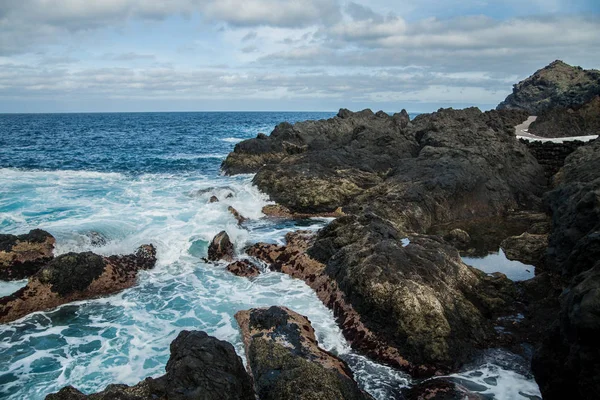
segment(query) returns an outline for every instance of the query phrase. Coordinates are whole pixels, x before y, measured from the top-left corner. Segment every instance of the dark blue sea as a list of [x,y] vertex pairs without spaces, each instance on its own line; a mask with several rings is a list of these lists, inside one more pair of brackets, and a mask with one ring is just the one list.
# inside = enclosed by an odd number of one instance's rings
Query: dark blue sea
[[[199,329],[233,344],[239,354],[243,356],[243,345],[233,314],[242,309],[281,304],[310,317],[321,347],[338,354],[350,364],[360,385],[378,399],[394,398],[411,380],[404,374],[353,353],[336,324],[331,311],[320,302],[313,291],[302,282],[276,272],[267,272],[252,280],[232,276],[223,266],[203,263],[211,237],[226,229],[240,254],[245,245],[259,241],[282,243],[285,233],[295,229],[319,229],[330,220],[322,219],[277,223],[262,218],[261,208],[270,200],[251,185],[252,175],[226,177],[221,175],[218,166],[238,141],[256,136],[260,132],[269,133],[278,122],[330,118],[336,113],[231,112],[225,113],[13,114],[0,116],[0,232],[20,234],[37,227],[51,232],[57,239],[55,254],[89,250],[103,255],[132,253],[140,244],[153,243],[158,249],[158,264],[153,270],[142,272],[135,287],[110,297],[69,304],[52,311],[35,313],[12,323],[0,326],[0,398],[37,400],[70,384],[87,393],[98,391],[111,383],[134,384],[148,376],[162,376],[169,353],[169,344],[182,329]],[[517,393],[540,394],[530,375],[513,371],[493,356],[457,376],[482,386],[482,392],[499,399],[524,398]],[[243,229],[226,209],[231,205],[252,221]],[[0,282],[0,297],[9,294],[27,282]],[[106,242],[98,246],[93,239],[101,236]],[[208,203],[213,194],[222,200],[217,203]]]

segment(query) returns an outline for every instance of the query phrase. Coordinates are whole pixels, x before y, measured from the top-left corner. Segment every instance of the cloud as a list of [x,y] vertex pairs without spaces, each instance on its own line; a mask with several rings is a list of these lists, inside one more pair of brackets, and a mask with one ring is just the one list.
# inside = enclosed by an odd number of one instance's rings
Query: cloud
[[36,44],[50,44],[67,35],[100,29],[121,27],[131,20],[162,21],[173,15],[186,16],[199,15],[208,20],[222,22],[235,27],[266,26],[296,28],[323,23],[333,23],[342,16],[337,0],[181,0],[159,1],[135,0],[106,0],[100,1],[78,0],[20,0],[3,2],[0,8],[0,55],[15,54],[27,52]]
[[292,28],[309,26],[325,22],[330,23],[339,19],[341,15],[338,2],[334,0],[218,0],[220,1],[209,2],[204,9],[206,15],[215,19],[222,20],[234,26],[267,26]]

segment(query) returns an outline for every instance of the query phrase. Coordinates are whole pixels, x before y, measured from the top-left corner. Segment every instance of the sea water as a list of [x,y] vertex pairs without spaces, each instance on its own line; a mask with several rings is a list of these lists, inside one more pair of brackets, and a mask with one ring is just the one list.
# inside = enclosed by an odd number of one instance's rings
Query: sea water
[[[0,398],[37,400],[70,384],[87,393],[98,391],[111,383],[134,384],[149,376],[161,376],[169,356],[169,344],[181,330],[199,329],[231,343],[243,358],[244,348],[234,315],[238,310],[282,304],[310,318],[321,346],[348,361],[360,386],[379,399],[395,398],[411,382],[407,375],[353,353],[330,312],[305,283],[280,273],[266,271],[255,279],[239,278],[225,271],[225,264],[207,264],[202,261],[212,236],[226,229],[239,253],[245,245],[259,241],[283,243],[285,233],[297,229],[320,229],[329,219],[276,222],[262,218],[261,208],[270,201],[251,184],[252,176],[222,177],[219,164],[238,142],[262,132],[269,133],[277,123],[332,117],[334,113],[126,113],[118,114],[76,114],[0,115],[0,233],[21,234],[35,228],[45,229],[57,238],[55,254],[89,250],[103,255],[132,253],[140,244],[151,243],[157,247],[158,262],[154,270],[140,272],[137,285],[114,296],[68,304],[52,311],[35,313],[0,327]],[[479,390],[498,399],[523,398],[540,394],[530,374],[517,363],[494,362],[503,358],[495,354],[460,374],[483,386]],[[251,221],[244,230],[226,209],[231,205]],[[0,295],[8,294],[27,282],[0,282]],[[212,194],[220,198],[216,204],[208,202]]]

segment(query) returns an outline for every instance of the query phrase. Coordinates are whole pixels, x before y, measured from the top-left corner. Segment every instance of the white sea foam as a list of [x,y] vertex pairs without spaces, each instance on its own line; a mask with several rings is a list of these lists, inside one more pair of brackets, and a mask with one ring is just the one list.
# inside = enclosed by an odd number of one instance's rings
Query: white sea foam
[[[151,174],[133,177],[124,174],[68,171],[28,171],[0,169],[0,226],[3,232],[19,234],[34,228],[46,229],[57,238],[56,253],[90,250],[100,254],[130,253],[143,243],[152,243],[157,247],[158,263],[154,269],[140,274],[137,286],[110,297],[68,304],[52,311],[35,313],[0,328],[0,397],[11,399],[40,399],[66,385],[72,385],[88,393],[100,390],[110,383],[134,384],[146,377],[162,375],[169,356],[169,344],[182,329],[199,329],[233,344],[241,356],[245,351],[234,315],[238,310],[275,305],[283,305],[309,317],[321,346],[345,359],[353,369],[359,384],[378,399],[395,397],[401,388],[410,383],[406,375],[353,353],[336,325],[332,312],[322,304],[307,285],[286,275],[268,271],[251,280],[233,276],[225,270],[225,264],[206,264],[201,260],[212,237],[223,229],[228,232],[238,252],[247,244],[259,241],[282,243],[285,233],[297,229],[318,229],[331,219],[275,222],[262,218],[261,208],[268,203],[268,198],[251,185],[252,176],[208,178],[200,175]],[[228,209],[230,205],[251,220],[241,228]],[[91,231],[105,239],[105,243],[91,241]],[[218,194],[219,202],[210,204],[209,197]]]
[[219,140],[229,143],[238,143],[244,140],[246,140],[242,138],[226,137],[228,138],[223,138]]

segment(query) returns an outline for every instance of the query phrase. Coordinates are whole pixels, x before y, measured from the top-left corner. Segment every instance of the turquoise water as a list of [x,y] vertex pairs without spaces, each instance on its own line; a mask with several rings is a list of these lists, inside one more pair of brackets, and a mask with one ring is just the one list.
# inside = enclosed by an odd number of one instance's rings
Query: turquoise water
[[[91,250],[102,255],[133,252],[142,243],[152,243],[157,247],[158,263],[153,270],[142,272],[136,286],[113,296],[66,305],[56,310],[32,314],[16,322],[0,326],[0,398],[38,400],[68,384],[88,393],[103,389],[109,383],[134,384],[148,376],[162,375],[169,355],[169,345],[181,329],[200,329],[231,343],[243,357],[243,346],[234,315],[236,311],[259,306],[284,305],[310,318],[321,346],[340,355],[350,364],[360,385],[378,399],[394,398],[409,381],[405,375],[353,353],[337,328],[332,314],[303,282],[275,272],[267,272],[251,280],[230,275],[223,264],[214,265],[202,262],[210,238],[225,228],[239,251],[246,245],[258,241],[281,243],[286,232],[297,229],[318,229],[329,221],[324,219],[276,223],[262,218],[261,209],[269,200],[251,185],[251,176],[224,177],[219,174],[220,163],[237,142],[261,132],[269,133],[277,122],[330,117],[331,113],[144,113],[118,114],[0,115],[0,232],[23,233],[37,227],[47,230],[57,238],[56,253]],[[496,398],[521,398],[511,387],[518,383],[520,390],[536,395],[537,387],[527,372],[518,373],[505,366],[499,366],[496,388],[488,385],[486,393],[496,393]],[[244,230],[226,208],[230,205],[252,220]],[[0,293],[7,294],[26,282],[0,283]],[[105,243],[95,247],[92,236],[105,238]],[[208,203],[214,193],[222,202]]]

